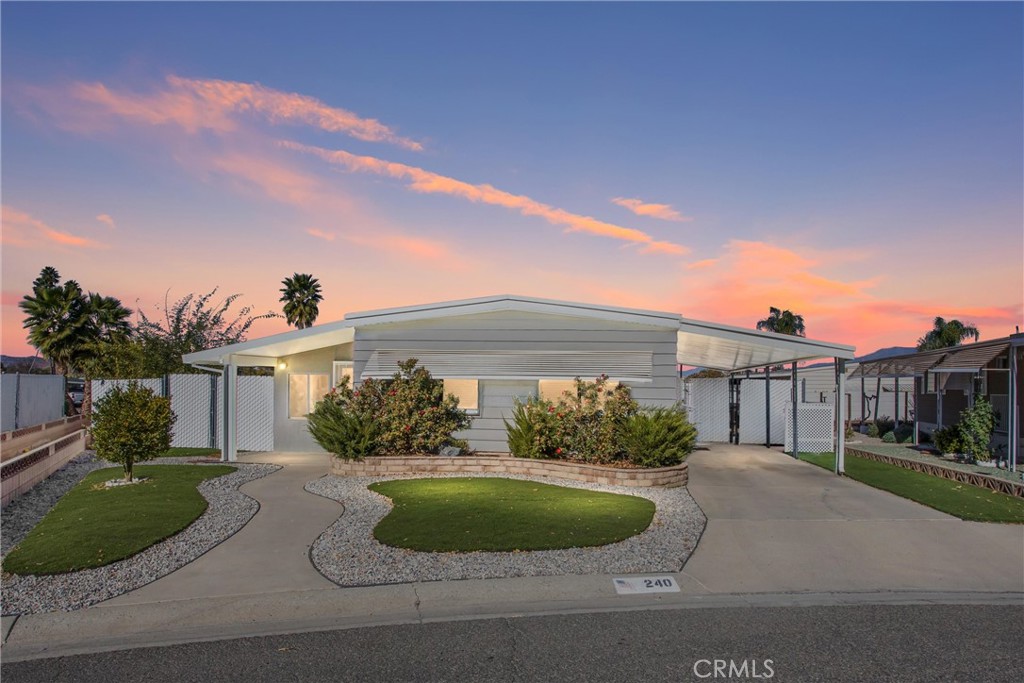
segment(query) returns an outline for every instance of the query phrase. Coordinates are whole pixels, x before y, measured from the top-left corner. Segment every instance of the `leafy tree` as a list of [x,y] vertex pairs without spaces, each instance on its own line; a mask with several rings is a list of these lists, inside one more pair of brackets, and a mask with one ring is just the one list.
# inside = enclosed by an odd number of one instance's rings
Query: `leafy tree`
[[199,295],[192,293],[170,304],[165,300],[162,309],[163,321],[151,320],[141,310],[134,337],[140,342],[145,366],[153,369],[157,375],[180,372],[190,372],[194,370],[182,362],[181,355],[245,341],[248,332],[254,322],[261,319],[280,317],[271,311],[261,315],[252,315],[252,307],[244,306],[235,313],[229,311],[241,294],[233,294],[213,304],[217,288],[207,294]]
[[917,347],[919,351],[945,348],[957,346],[967,339],[972,338],[977,341],[980,335],[979,330],[975,326],[963,323],[957,319],[947,321],[943,318],[937,316],[934,320],[932,329],[919,339]]
[[126,481],[133,481],[133,464],[152,459],[170,448],[175,417],[171,410],[169,398],[156,396],[152,390],[143,387],[136,382],[129,382],[127,387],[115,387],[97,403],[97,410],[92,420],[91,430],[97,455],[105,460],[122,465]]
[[283,312],[289,325],[293,325],[299,329],[311,327],[315,322],[318,315],[318,303],[322,301],[321,286],[318,280],[311,275],[295,273],[292,277],[286,277],[281,283],[285,286],[281,289],[282,295],[279,301],[284,302]]
[[775,307],[770,307],[770,312],[767,318],[760,320],[756,323],[756,329],[766,331],[795,336],[805,336],[805,328],[803,316],[792,313],[790,310],[781,310]]

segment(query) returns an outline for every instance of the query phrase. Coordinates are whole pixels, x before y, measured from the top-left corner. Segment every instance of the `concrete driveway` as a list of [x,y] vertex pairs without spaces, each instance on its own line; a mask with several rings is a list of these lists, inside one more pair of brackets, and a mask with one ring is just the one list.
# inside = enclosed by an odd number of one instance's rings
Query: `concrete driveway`
[[707,529],[683,571],[712,593],[870,591],[1024,591],[1024,526],[967,522],[860,483],[763,447],[716,445],[711,450],[695,452],[690,459],[690,491],[708,518]]

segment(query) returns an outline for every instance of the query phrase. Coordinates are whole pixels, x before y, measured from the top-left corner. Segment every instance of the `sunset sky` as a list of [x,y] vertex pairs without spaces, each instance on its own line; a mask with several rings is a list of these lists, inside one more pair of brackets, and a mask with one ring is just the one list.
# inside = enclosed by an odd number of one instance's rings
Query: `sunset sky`
[[[1022,44],[1024,8],[1020,3],[414,4],[3,3],[2,10],[2,351],[9,355],[30,355],[17,304],[43,265],[153,316],[162,300],[218,288],[260,311],[278,310],[280,280],[296,272],[313,273],[325,288],[319,323],[339,319],[348,311],[505,293],[679,312],[688,317],[750,327],[774,305],[804,315],[808,337],[856,345],[859,353],[916,342],[937,315],[977,324],[984,339],[1007,335],[1024,322],[1024,201]],[[286,330],[281,319],[258,322],[251,337]]]

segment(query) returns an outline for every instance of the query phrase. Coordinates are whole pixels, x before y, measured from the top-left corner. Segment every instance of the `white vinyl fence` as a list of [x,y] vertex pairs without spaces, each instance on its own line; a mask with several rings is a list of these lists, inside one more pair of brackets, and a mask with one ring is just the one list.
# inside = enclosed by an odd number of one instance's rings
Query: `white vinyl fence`
[[[149,378],[136,380],[159,395],[171,397],[171,408],[176,417],[172,447],[204,447],[219,448],[223,412],[220,398],[223,394],[222,378],[211,374],[177,374],[159,378]],[[238,449],[244,451],[272,451],[274,447],[273,430],[273,376],[239,376],[237,380]],[[130,380],[92,380],[93,406],[115,386],[127,384]]]
[[65,408],[65,378],[60,375],[15,374],[0,374],[0,391],[2,411],[0,431],[5,432],[51,422],[64,416]]
[[[798,407],[798,424],[797,439],[800,452],[813,453],[834,452],[835,448],[834,437],[834,424],[835,418],[833,405],[818,403],[800,403]],[[785,435],[785,451],[792,453],[793,449],[792,420],[792,405],[788,403],[785,407],[786,430]]]

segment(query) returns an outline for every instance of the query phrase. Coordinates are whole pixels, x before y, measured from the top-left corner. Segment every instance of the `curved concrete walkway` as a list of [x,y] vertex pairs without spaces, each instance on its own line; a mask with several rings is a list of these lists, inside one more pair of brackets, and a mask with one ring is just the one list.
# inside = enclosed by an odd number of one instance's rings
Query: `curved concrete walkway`
[[967,522],[897,496],[794,459],[778,451],[755,446],[715,445],[712,450],[695,452],[688,460],[690,469],[689,490],[708,518],[706,530],[683,572],[714,593],[865,591],[1024,591],[1024,527],[1019,525]]
[[260,502],[260,510],[239,532],[195,561],[152,583],[104,602],[99,605],[121,605],[303,590],[336,588],[334,584],[322,576],[311,564],[308,553],[313,541],[343,513],[340,504],[302,490],[306,483],[328,473],[330,457],[324,454],[261,453],[241,456],[239,460],[283,465],[281,470],[243,486],[240,490]]

